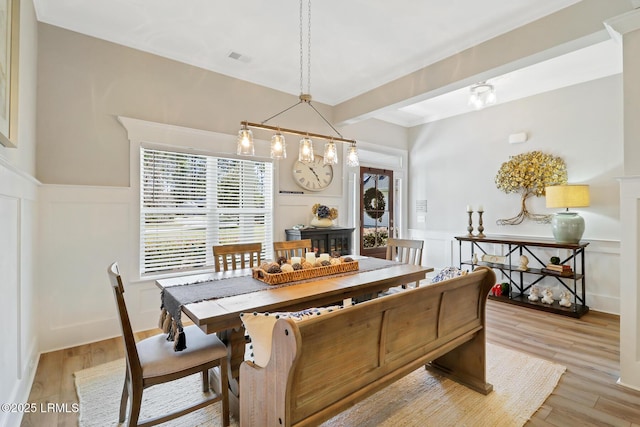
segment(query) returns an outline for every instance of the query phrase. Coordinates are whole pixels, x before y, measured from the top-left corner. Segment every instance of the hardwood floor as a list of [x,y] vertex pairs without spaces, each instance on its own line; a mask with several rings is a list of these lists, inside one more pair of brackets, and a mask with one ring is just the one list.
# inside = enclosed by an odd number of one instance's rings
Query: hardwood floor
[[[616,384],[619,373],[619,317],[592,311],[579,319],[546,313],[489,300],[487,307],[487,341],[565,365],[567,370],[554,391],[526,425],[531,426],[640,426],[640,392],[627,389]],[[123,348],[120,337],[86,345],[42,354],[28,402],[41,403],[72,403],[77,402],[72,372],[123,357]],[[77,426],[78,420],[77,413],[45,413],[25,414],[21,426]],[[142,338],[158,331],[148,331],[137,335]]]

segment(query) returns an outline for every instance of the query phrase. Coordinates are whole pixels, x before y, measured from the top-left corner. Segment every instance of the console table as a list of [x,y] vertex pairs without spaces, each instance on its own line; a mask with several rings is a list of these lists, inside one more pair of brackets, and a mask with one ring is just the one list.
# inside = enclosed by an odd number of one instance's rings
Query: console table
[[[588,312],[589,308],[586,304],[585,281],[585,248],[590,243],[566,244],[544,239],[525,239],[509,236],[488,236],[481,238],[473,236],[459,236],[454,238],[459,241],[460,269],[465,265],[484,265],[500,271],[509,285],[508,295],[493,296],[489,295],[490,299],[578,318]],[[561,289],[569,291],[572,296],[572,304],[568,307],[560,306],[557,300],[552,304],[545,304],[540,301],[532,302],[528,298],[531,287],[550,277],[559,282]],[[542,269],[550,262],[541,260],[541,254],[534,252],[542,248],[567,250],[568,254],[565,258],[561,258],[561,264],[569,264],[572,268],[572,273],[566,276],[547,272]],[[493,256],[489,252],[489,244],[500,244],[507,248],[502,254]],[[529,264],[533,266],[521,271],[518,264],[522,255],[529,257]],[[463,243],[469,245],[471,258],[465,261],[462,256],[462,249]],[[474,263],[474,256],[487,255],[484,260],[479,260]],[[492,262],[494,257],[498,262]]]
[[325,228],[315,227],[310,227],[302,229],[285,229],[286,240],[292,240],[311,239],[313,248],[317,248],[319,253],[330,253],[337,252],[341,255],[348,255],[353,254],[352,247],[352,236],[355,228],[351,228],[329,227]]

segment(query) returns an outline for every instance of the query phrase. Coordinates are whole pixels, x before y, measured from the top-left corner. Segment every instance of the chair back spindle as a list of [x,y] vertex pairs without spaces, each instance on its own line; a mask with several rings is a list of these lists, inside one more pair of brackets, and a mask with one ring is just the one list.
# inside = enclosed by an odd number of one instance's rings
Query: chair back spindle
[[[400,239],[392,238],[387,238],[387,245],[386,260],[394,260],[406,264],[421,265],[424,242],[423,240]],[[419,282],[416,282],[416,287],[419,287]],[[406,284],[401,286],[406,289]]]
[[311,239],[304,239],[300,240],[295,240],[274,242],[273,245],[274,250],[274,254],[275,260],[282,256],[288,258],[286,259],[291,259],[291,257],[299,257],[304,258],[306,253],[312,251],[312,244]]
[[249,243],[247,244],[234,244],[213,246],[214,264],[216,272],[256,267],[260,265],[261,259],[262,243]]

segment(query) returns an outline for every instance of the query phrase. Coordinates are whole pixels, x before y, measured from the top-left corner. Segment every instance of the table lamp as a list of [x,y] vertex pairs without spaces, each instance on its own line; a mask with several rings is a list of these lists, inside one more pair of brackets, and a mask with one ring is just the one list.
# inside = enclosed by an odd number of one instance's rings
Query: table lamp
[[566,212],[559,212],[554,215],[552,219],[552,232],[557,243],[579,243],[585,228],[584,220],[581,216],[574,212],[569,212],[569,208],[582,207],[588,207],[590,202],[589,189],[589,185],[559,185],[557,186],[550,186],[545,188],[547,208],[566,208]]

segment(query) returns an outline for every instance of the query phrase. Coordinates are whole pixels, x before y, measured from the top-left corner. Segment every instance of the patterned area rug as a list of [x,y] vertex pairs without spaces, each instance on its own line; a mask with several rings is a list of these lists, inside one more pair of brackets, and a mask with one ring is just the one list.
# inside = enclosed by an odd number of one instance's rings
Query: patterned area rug
[[[383,426],[395,427],[400,426],[468,426],[507,427],[522,426],[538,409],[552,392],[566,367],[495,345],[487,344],[487,373],[489,381],[494,387],[494,391],[486,396],[420,368],[363,401],[326,422],[322,426],[366,427]],[[119,403],[124,377],[124,359],[115,361],[74,373],[80,405],[80,427],[117,426]],[[141,420],[187,404],[202,397],[198,374],[167,385],[158,385],[144,391]],[[175,427],[220,426],[220,404],[215,404],[208,407],[162,425]],[[238,426],[237,421],[232,418],[232,426]]]

